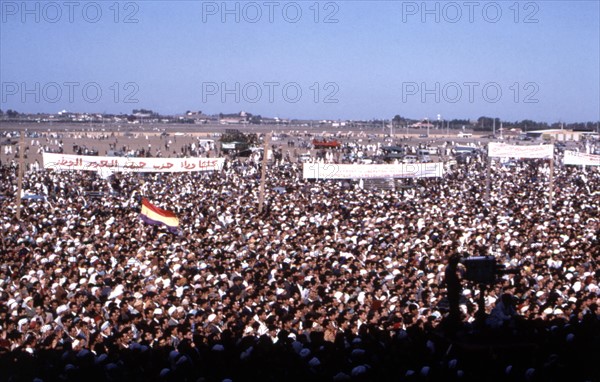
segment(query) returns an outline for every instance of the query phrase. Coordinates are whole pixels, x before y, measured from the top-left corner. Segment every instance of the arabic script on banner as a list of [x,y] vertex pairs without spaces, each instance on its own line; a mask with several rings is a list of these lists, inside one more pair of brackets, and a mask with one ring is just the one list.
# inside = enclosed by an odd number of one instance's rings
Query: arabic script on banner
[[87,171],[98,171],[107,170],[111,172],[186,172],[209,171],[217,171],[222,169],[224,164],[225,158],[143,158],[89,156],[48,153],[43,153],[43,158],[44,168],[62,171],[70,170]]
[[564,154],[563,164],[568,165],[574,165],[595,166],[600,166],[600,155],[596,155],[571,151],[566,150]]
[[523,158],[532,159],[536,158],[543,159],[550,159],[553,157],[554,145],[550,144],[546,145],[510,145],[502,143],[491,142],[488,146],[488,154],[490,157],[509,158]]
[[424,163],[402,164],[334,164],[312,163],[303,163],[303,179],[360,179],[411,178],[434,177],[443,177],[443,163]]

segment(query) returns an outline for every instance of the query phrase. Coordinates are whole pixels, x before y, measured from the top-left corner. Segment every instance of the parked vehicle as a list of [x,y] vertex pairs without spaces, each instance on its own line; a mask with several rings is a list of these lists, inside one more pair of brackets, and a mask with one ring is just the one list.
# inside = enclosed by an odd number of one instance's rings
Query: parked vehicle
[[422,148],[417,151],[417,155],[419,156],[423,156],[436,155],[437,153],[437,149],[435,148]]
[[383,151],[387,153],[403,153],[406,151],[405,147],[397,146],[385,146],[381,148],[382,150]]
[[400,153],[397,153],[391,152],[384,155],[383,158],[386,161],[392,161],[397,160],[401,161],[403,159],[404,155]]
[[405,155],[403,159],[403,163],[416,163],[418,160],[417,156],[413,155]]
[[473,154],[477,152],[478,150],[477,148],[468,146],[455,146],[453,150],[455,155],[467,153],[465,154]]
[[311,161],[311,157],[310,153],[303,153],[298,156],[298,163],[304,163],[309,162]]
[[336,140],[332,140],[330,141],[326,140],[322,140],[320,141],[316,139],[315,138],[312,142],[315,149],[333,148],[337,148],[341,146],[340,142]]

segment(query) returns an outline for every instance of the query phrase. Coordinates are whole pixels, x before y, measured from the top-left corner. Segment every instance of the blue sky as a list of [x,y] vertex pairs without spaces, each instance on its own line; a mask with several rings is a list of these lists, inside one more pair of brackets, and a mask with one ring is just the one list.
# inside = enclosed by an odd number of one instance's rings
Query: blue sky
[[600,120],[600,1],[474,2],[341,1],[251,2],[194,1],[80,2],[28,2],[0,0],[0,50],[1,108],[27,112],[55,112],[62,110],[97,112],[129,112],[137,108],[149,108],[168,115],[196,109],[208,113],[247,111],[257,114],[287,118],[344,119],[390,118],[397,114],[412,118],[477,118],[484,115],[511,121],[525,119],[568,122]]

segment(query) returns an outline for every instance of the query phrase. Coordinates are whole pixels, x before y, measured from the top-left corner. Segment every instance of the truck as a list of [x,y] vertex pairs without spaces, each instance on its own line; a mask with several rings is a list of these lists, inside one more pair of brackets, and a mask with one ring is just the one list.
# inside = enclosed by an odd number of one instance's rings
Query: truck
[[313,139],[312,143],[315,149],[319,149],[334,148],[332,149],[338,148],[341,146],[340,142],[336,140],[323,140]]

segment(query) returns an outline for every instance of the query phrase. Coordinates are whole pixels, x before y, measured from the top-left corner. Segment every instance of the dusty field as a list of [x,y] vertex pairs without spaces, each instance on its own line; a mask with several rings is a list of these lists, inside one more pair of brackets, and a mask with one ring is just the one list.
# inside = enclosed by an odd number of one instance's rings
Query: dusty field
[[[294,126],[279,127],[275,126],[245,126],[203,125],[163,125],[157,126],[147,125],[122,128],[115,125],[96,126],[84,124],[80,125],[70,124],[66,125],[48,124],[1,124],[0,132],[7,132],[28,130],[29,134],[35,133],[39,136],[25,138],[26,163],[42,162],[41,148],[45,147],[51,151],[58,150],[61,143],[65,154],[74,154],[77,146],[97,151],[99,155],[106,155],[113,146],[117,150],[129,150],[150,149],[154,157],[159,149],[163,157],[177,156],[185,145],[189,145],[201,139],[213,139],[217,142],[219,138],[217,134],[222,133],[227,129],[238,129],[244,132],[261,134],[272,132],[276,135],[283,133],[290,135],[295,142],[311,141],[313,136],[329,135],[339,132],[339,128],[324,130],[318,127]],[[394,140],[404,139],[412,145],[432,141],[440,143],[450,139],[456,141],[455,132],[451,132],[450,137],[446,136],[445,131],[430,131],[430,139],[417,138],[422,131],[409,131],[397,129],[394,134]],[[386,135],[381,128],[367,130],[344,130],[344,133],[351,133],[353,137],[342,139],[342,141],[362,139],[362,142],[383,142]],[[12,153],[6,150],[6,137],[0,137],[0,160],[3,164],[19,160],[17,153],[18,143],[12,145]],[[271,143],[282,146],[284,155],[288,150],[291,156],[304,150],[287,146],[287,139],[275,139]],[[162,132],[167,132],[169,136],[161,136]],[[210,156],[218,155],[220,153],[214,152]],[[169,144],[168,151],[164,144]]]

